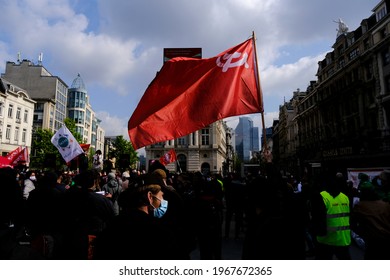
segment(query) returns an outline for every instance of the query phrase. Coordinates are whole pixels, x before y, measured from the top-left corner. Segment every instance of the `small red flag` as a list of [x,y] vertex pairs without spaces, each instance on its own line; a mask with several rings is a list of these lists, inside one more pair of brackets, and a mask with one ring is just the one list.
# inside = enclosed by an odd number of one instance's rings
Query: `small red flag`
[[0,156],[0,168],[8,167],[12,167],[12,165],[10,165],[10,163],[8,159],[6,157]]
[[80,145],[84,152],[88,151],[89,147],[90,149],[90,144],[82,144],[84,143],[80,144]]
[[259,87],[257,69],[255,59],[253,37],[237,46],[233,47],[213,58],[203,59],[180,57],[174,58],[166,62],[156,77],[148,87],[131,117],[128,123],[128,131],[133,148],[137,149],[152,144],[181,137],[200,129],[218,120],[232,116],[263,112],[261,91]]
[[28,148],[26,147],[22,149],[17,156],[14,157],[12,161],[10,161],[10,164],[14,166],[18,165],[20,162],[24,162],[28,163],[29,161],[29,155]]
[[160,157],[159,161],[164,165],[166,165],[173,162],[177,161],[177,157],[175,151],[172,149],[169,151],[161,157]]
[[24,149],[20,146],[18,147],[14,150],[10,152],[5,156],[9,161],[11,163],[17,158],[22,151]]

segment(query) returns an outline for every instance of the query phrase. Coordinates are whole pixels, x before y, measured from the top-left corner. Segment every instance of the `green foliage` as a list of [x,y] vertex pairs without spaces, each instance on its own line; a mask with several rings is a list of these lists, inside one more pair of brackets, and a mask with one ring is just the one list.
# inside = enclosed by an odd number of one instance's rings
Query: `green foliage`
[[46,169],[46,166],[44,166],[46,154],[54,154],[56,159],[56,167],[60,167],[65,163],[57,149],[51,142],[51,139],[54,134],[51,130],[38,128],[33,135],[32,148],[32,153],[30,156],[30,167],[34,169]]
[[129,165],[132,166],[139,160],[136,152],[131,144],[131,142],[125,139],[124,139],[122,135],[116,137],[116,139],[112,144],[112,150],[111,148],[108,154],[109,158],[113,158],[114,157],[118,160],[124,155],[130,155],[130,160]]
[[[60,169],[66,164],[58,150],[51,142],[51,139],[54,134],[51,130],[47,129],[38,128],[33,134],[33,138],[30,159],[30,167],[36,169],[49,169],[45,165],[45,161],[46,155],[55,155],[55,163],[56,169]],[[75,121],[69,118],[65,118],[64,122],[66,126],[79,143],[82,143],[82,136],[76,132],[76,128]]]
[[76,125],[74,120],[69,118],[65,118],[64,121],[64,122],[66,126],[75,138],[79,144],[83,143],[83,138],[81,134],[77,132],[76,131]]

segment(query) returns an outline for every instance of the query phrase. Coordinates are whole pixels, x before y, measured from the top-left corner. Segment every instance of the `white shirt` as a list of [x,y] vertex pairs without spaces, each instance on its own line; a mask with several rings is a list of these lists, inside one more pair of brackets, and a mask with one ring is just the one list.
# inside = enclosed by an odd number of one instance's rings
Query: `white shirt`
[[103,166],[103,156],[101,155],[95,154],[93,157],[93,166],[95,169],[100,168],[104,167]]

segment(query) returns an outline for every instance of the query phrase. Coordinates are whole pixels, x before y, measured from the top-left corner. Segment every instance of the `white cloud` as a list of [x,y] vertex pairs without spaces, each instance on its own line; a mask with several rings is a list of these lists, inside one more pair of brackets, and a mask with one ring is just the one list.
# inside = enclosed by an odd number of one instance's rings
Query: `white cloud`
[[299,88],[303,91],[305,91],[311,80],[316,80],[316,74],[318,66],[318,62],[324,58],[324,54],[321,54],[315,57],[305,57],[301,58],[295,63],[281,65],[280,67],[272,65],[264,69],[261,73],[261,81],[264,97],[269,100],[276,97],[287,97],[288,100],[292,96],[292,92]]
[[[11,60],[15,61],[17,52],[21,52],[23,57],[36,62],[39,53],[44,52],[43,64],[52,74],[61,77],[69,86],[79,72],[87,87],[93,109],[98,112],[107,135],[120,133],[127,137],[127,122],[146,88],[162,65],[162,50],[167,47],[202,47],[204,57],[211,57],[247,39],[254,30],[257,37],[257,43],[261,80],[265,104],[267,127],[274,117],[285,96],[288,101],[296,89],[305,90],[310,81],[315,78],[318,62],[331,47],[335,40],[337,24],[332,21],[342,18],[352,31],[358,27],[362,19],[371,15],[371,10],[380,0],[313,1],[309,0],[182,0],[131,0],[101,0],[93,2],[68,0],[20,0],[16,1],[0,0],[2,15],[0,19],[0,63]],[[5,65],[1,64],[0,69],[4,69]]]
[[105,129],[105,135],[108,136],[112,136],[123,135],[124,139],[130,140],[129,139],[129,138],[127,130],[127,124],[128,120],[123,119],[105,111],[98,111],[100,112],[96,112],[96,114],[97,118],[101,120],[101,124]]

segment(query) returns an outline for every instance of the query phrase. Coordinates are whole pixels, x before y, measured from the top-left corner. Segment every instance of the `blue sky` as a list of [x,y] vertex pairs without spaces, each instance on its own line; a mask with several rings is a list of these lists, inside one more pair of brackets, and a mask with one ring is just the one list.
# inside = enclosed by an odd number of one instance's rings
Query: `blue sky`
[[[148,85],[162,65],[163,48],[180,47],[201,47],[204,58],[212,57],[250,37],[253,30],[257,37],[257,48],[264,101],[266,126],[270,126],[273,120],[278,118],[278,110],[284,99],[289,100],[296,89],[305,90],[311,80],[316,80],[317,62],[322,60],[335,41],[338,25],[334,21],[341,18],[352,31],[358,28],[362,19],[369,17],[380,0],[319,0],[160,0],[4,0],[0,0],[2,14],[0,18],[0,72],[4,74],[6,61],[17,61],[17,53],[21,52],[21,58],[37,62],[39,53],[43,52],[43,64],[51,74],[61,77],[69,87],[79,72],[86,85],[92,106],[101,120],[107,136],[122,134],[128,140],[127,123]],[[261,115],[253,114],[254,124],[261,127]],[[228,125],[234,128],[237,124],[237,118],[228,118]]]

